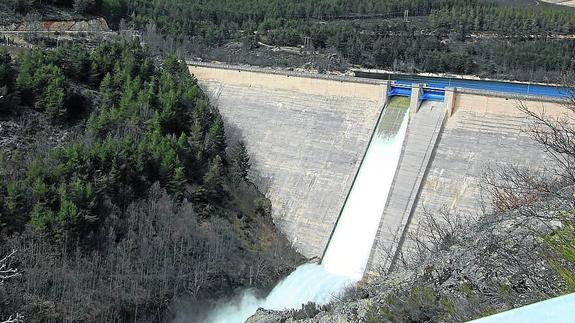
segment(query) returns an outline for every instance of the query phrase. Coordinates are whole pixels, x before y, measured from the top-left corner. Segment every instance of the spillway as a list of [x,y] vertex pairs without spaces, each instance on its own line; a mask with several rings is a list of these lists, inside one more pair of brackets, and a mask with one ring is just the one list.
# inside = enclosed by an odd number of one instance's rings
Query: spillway
[[323,258],[321,264],[306,264],[299,267],[287,277],[278,283],[274,289],[263,299],[258,299],[252,291],[246,291],[237,299],[216,308],[208,318],[207,322],[243,322],[259,308],[278,310],[297,308],[306,303],[313,302],[320,305],[329,303],[332,299],[340,294],[349,286],[360,280],[364,274],[381,217],[383,213],[401,154],[403,142],[407,131],[409,98],[393,97],[383,110],[353,183]]
[[383,112],[352,187],[347,198],[324,257],[322,263],[328,271],[350,277],[357,281],[363,277],[377,231],[388,197],[400,157],[404,138],[407,130],[409,99],[402,97],[393,97]]

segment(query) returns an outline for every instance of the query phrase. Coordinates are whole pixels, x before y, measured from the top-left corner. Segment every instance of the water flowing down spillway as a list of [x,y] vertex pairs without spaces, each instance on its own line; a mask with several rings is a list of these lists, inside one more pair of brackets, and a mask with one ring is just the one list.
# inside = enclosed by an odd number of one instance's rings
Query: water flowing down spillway
[[407,128],[409,99],[400,97],[394,97],[385,109],[374,134],[342,211],[322,261],[322,265],[330,272],[360,280],[363,276],[371,251],[399,161]]
[[217,308],[209,315],[207,321],[220,323],[243,322],[261,308],[273,310],[296,309],[311,301],[321,306],[328,303],[350,286],[362,278],[385,206],[399,160],[407,128],[409,98],[394,97],[388,103],[381,116],[355,179],[325,253],[321,264],[307,264],[300,266],[288,276],[279,282],[265,298],[258,298],[253,291],[247,290],[240,297]]

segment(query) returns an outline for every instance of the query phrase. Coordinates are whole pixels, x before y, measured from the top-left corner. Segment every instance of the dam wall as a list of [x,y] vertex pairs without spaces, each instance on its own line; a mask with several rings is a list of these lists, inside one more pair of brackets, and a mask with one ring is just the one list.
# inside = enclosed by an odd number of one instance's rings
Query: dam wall
[[377,275],[390,269],[401,253],[411,250],[410,235],[426,236],[425,215],[447,212],[455,216],[471,217],[494,210],[482,187],[483,177],[487,169],[510,165],[549,168],[554,164],[527,132],[531,120],[517,108],[520,104],[534,112],[557,118],[569,112],[561,98],[462,88],[423,88],[419,85],[392,84],[386,81],[340,76],[334,76],[200,63],[192,63],[188,67],[224,118],[227,133],[230,137],[244,140],[251,155],[252,169],[250,177],[272,202],[272,215],[275,222],[300,252],[307,257],[321,257],[326,248],[385,104],[389,93],[410,98],[410,117],[400,159],[380,222],[367,266],[367,274]]
[[[518,107],[522,106],[533,112],[553,118],[559,118],[571,112],[564,106],[565,101],[557,98],[453,88],[447,88],[444,102],[424,102],[420,105],[409,126],[400,164],[395,177],[392,192],[383,214],[371,255],[366,274],[370,276],[384,274],[394,266],[400,257],[408,256],[414,246],[412,237],[426,240],[429,233],[425,217],[433,214],[438,221],[442,221],[442,216],[469,218],[494,211],[493,207],[482,186],[487,169],[511,165],[535,168],[553,168],[553,162],[544,151],[531,137],[528,131],[531,121]],[[412,110],[416,98],[412,95]]]
[[385,102],[388,83],[376,80],[360,80],[356,78],[315,75],[292,72],[274,72],[263,69],[253,69],[204,64],[195,64],[188,67],[224,118],[227,135],[244,140],[249,151],[252,165],[250,177],[272,202],[272,215],[275,222],[300,252],[307,257],[322,257],[333,229]]
[[286,71],[280,71],[271,69],[202,63],[196,62],[188,65],[191,73],[199,80],[220,80],[225,83],[239,86],[271,88],[286,91],[290,91],[297,95],[303,94],[352,98],[362,98],[380,102],[382,105],[385,98],[387,81],[364,79],[346,76],[331,75]]

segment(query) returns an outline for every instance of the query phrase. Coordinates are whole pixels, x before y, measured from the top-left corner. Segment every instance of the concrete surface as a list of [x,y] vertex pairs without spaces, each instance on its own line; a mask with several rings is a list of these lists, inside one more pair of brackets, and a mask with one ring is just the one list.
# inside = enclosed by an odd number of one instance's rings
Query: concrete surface
[[245,140],[254,169],[251,176],[272,202],[272,213],[274,220],[287,235],[297,249],[308,257],[321,257],[333,228],[383,106],[385,89],[381,82],[344,82],[340,79],[312,78],[293,74],[285,75],[192,66],[189,68],[211,99],[212,103],[218,107],[226,122],[228,134],[235,132]]
[[[483,174],[490,167],[498,167],[511,164],[528,167],[551,167],[551,162],[541,148],[529,135],[527,131],[530,120],[517,107],[520,102],[502,97],[494,97],[476,94],[462,93],[458,90],[455,96],[454,114],[447,120],[420,196],[415,215],[410,227],[411,232],[418,230],[418,223],[425,211],[435,214],[444,209],[460,216],[475,216],[484,212],[490,212],[492,207],[488,198],[481,188]],[[525,105],[532,111],[545,114],[552,117],[558,117],[568,112],[562,104],[549,102],[524,101]]]

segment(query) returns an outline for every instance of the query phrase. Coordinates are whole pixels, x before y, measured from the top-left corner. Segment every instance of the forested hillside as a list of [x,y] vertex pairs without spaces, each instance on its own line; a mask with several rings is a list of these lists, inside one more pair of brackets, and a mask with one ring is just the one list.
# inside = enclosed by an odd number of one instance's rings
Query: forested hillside
[[[173,50],[174,43],[181,42],[180,55],[195,58],[211,59],[231,62],[286,67],[304,66],[322,70],[344,70],[349,64],[407,72],[435,72],[465,74],[523,80],[558,81],[564,73],[575,71],[575,62],[572,54],[575,48],[575,9],[526,0],[416,0],[361,0],[355,1],[333,0],[275,0],[203,1],[181,0],[154,1],[142,0],[9,0],[5,10],[22,16],[46,7],[47,3],[60,8],[70,9],[79,14],[103,14],[113,26],[119,27],[121,19],[127,22],[126,26],[144,31],[144,39],[166,51]],[[289,48],[284,51],[272,51],[261,44]],[[170,37],[169,47],[159,39]],[[304,38],[307,46],[303,51]]]
[[267,287],[289,270],[299,259],[286,240],[277,233],[272,223],[269,202],[247,179],[249,156],[243,144],[226,137],[222,120],[217,110],[211,106],[184,64],[171,57],[157,65],[137,43],[103,43],[92,51],[78,45],[64,46],[52,51],[38,50],[24,51],[14,59],[5,52],[0,52],[0,116],[2,133],[0,163],[0,255],[6,255],[14,248],[13,264],[22,274],[0,286],[0,319],[20,311],[29,322],[95,321],[157,321],[171,318],[180,303],[219,298],[239,287]]
[[[350,1],[332,0],[310,1],[202,1],[174,0],[161,2],[106,0],[101,8],[113,22],[130,13],[129,21],[136,29],[145,29],[151,20],[161,33],[182,40],[191,36],[193,45],[186,51],[203,58],[260,65],[283,66],[310,66],[321,70],[344,69],[350,64],[408,72],[437,72],[466,74],[524,80],[556,81],[567,71],[575,71],[575,62],[572,54],[575,48],[575,10],[542,4],[534,6],[532,1],[515,1],[515,6],[507,5],[509,1],[401,0],[372,0]],[[257,42],[275,46],[287,46],[302,51],[299,55],[288,52],[271,53]],[[305,52],[298,47],[303,46],[305,37],[309,37],[309,45]],[[343,56],[344,62],[333,58],[334,54]]]

